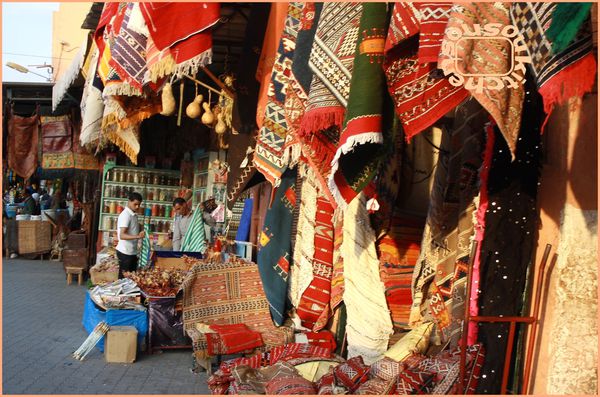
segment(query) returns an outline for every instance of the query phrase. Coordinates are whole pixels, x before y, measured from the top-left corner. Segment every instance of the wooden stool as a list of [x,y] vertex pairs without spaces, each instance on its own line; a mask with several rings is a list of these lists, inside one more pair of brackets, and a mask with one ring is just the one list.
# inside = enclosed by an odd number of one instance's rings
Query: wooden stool
[[72,281],[72,275],[74,274],[78,275],[78,285],[82,285],[83,275],[83,270],[82,268],[74,267],[65,267],[65,269],[67,276],[67,285],[70,285]]

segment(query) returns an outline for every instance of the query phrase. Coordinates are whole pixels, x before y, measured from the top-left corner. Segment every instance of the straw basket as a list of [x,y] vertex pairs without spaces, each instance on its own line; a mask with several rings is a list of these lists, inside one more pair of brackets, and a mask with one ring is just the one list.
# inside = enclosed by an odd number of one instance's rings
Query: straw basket
[[51,226],[49,222],[37,221],[18,221],[18,248],[20,254],[30,254],[35,253],[37,254],[49,252],[51,249]]

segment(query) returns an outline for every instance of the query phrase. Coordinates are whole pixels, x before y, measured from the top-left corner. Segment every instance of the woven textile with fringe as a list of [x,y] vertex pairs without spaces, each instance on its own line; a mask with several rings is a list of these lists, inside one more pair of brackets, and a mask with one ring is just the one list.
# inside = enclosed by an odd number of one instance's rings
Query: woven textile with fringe
[[341,249],[341,254],[344,260],[344,288],[343,299],[347,309],[347,320],[346,331],[348,346],[348,357],[362,356],[366,364],[370,364],[377,360],[387,349],[389,337],[393,332],[392,322],[385,298],[385,288],[380,278],[379,271],[379,264],[375,244],[375,235],[370,226],[365,196],[362,192],[357,198],[350,203],[344,214],[344,234]]
[[115,37],[114,42],[111,48],[112,56],[110,61],[110,65],[115,68],[117,72],[126,83],[140,90],[141,90],[144,83],[144,76],[146,72],[146,52],[147,37],[133,31],[128,27],[134,3],[127,3],[122,24],[119,29],[114,32]]
[[295,183],[296,179],[296,169],[286,170],[282,177],[280,186],[276,190],[271,207],[267,211],[263,228],[260,234],[257,261],[265,293],[267,297],[273,320],[278,325],[282,325],[287,315],[286,311],[290,308],[288,298],[288,285],[290,266],[292,255],[291,239],[293,212],[296,205]]
[[23,117],[13,114],[11,108],[8,123],[8,137],[7,142],[8,166],[18,175],[26,179],[33,175],[37,167],[38,157],[38,142],[40,119],[37,113],[30,117]]
[[[516,87],[506,86],[499,90],[484,85],[483,90],[473,86],[469,91],[490,114],[496,122],[508,144],[514,159],[515,150],[522,116],[523,100],[525,93],[523,86],[517,82]],[[484,40],[459,40],[456,44],[456,59],[464,59],[463,67],[464,73],[492,76],[501,75],[511,68],[512,59],[510,55],[513,50],[513,46],[511,42],[505,39],[488,39]],[[511,24],[509,13],[510,3],[494,2],[496,3],[458,3],[454,5],[447,26],[447,32],[451,29],[467,29],[472,30],[476,24],[483,26],[489,23],[495,23],[504,26]],[[441,64],[448,57],[441,54],[437,64]],[[524,78],[520,70],[516,68],[514,72]],[[450,40],[447,35],[443,41]]]
[[355,51],[362,8],[362,3],[341,3],[329,2],[323,4],[323,8],[319,19],[309,60],[309,65],[314,74],[311,83],[306,111],[301,123],[301,134],[309,134],[335,126],[341,128],[348,99]]
[[431,195],[431,201],[421,247],[421,252],[413,276],[413,305],[410,315],[410,326],[435,320],[437,333],[444,343],[449,341],[455,347],[460,337],[462,320],[464,316],[466,287],[471,240],[474,234],[474,226],[475,198],[478,192],[479,169],[482,163],[484,147],[484,124],[488,120],[488,116],[482,107],[473,99],[456,109],[455,119],[451,129],[444,132]]
[[555,54],[559,53],[565,50],[570,43],[574,40],[582,24],[589,18],[591,9],[593,3],[590,2],[586,3],[557,3],[552,14],[552,22],[549,29],[546,30],[546,36],[552,43],[552,49]]
[[453,87],[446,78],[433,75],[437,67],[434,63],[424,63],[420,62],[414,37],[420,33],[420,12],[412,5],[407,5],[403,3],[395,3],[393,17],[389,27],[385,46],[386,50],[384,69],[387,80],[388,90],[394,103],[396,112],[401,121],[407,140],[429,127],[467,98],[468,92],[463,87]]
[[288,126],[285,107],[286,95],[289,89],[291,68],[301,15],[304,3],[293,2],[289,4],[285,27],[278,49],[277,58],[272,71],[271,80],[263,125],[259,132],[255,150],[254,163],[258,171],[262,173],[269,182],[275,187],[279,185],[281,176],[288,166],[289,158],[285,151],[285,143]]
[[360,193],[373,178],[379,165],[381,146],[384,141],[383,130],[384,77],[381,65],[383,60],[387,17],[386,3],[365,3],[360,21],[348,101],[343,129],[332,165],[332,169],[328,184],[338,205],[346,205]]
[[184,331],[189,335],[193,342],[194,353],[199,358],[206,357],[207,349],[206,336],[198,329],[198,325],[213,325],[244,324],[253,331],[260,333],[266,348],[270,348],[288,343],[293,340],[293,332],[290,327],[274,327],[269,310],[269,305],[264,292],[258,268],[255,263],[238,261],[234,263],[217,263],[198,260],[182,284],[183,294],[183,317]]
[[212,54],[212,34],[208,29],[217,23],[220,17],[220,5],[216,3],[187,3],[167,2],[165,3],[140,3],[140,9],[142,13],[150,35],[147,45],[147,60],[148,74],[145,79],[155,82],[161,77],[172,73],[180,77],[184,74],[195,75],[201,68],[211,62]]
[[448,21],[452,4],[451,2],[436,2],[432,3],[426,2],[421,3],[414,3],[414,7],[418,10],[419,14],[420,26],[419,40],[418,59],[420,63],[437,63],[446,25]]
[[82,124],[80,138],[80,144],[85,147],[88,147],[100,140],[100,132],[102,121],[102,117],[104,109],[104,104],[102,98],[102,90],[103,86],[100,78],[96,71],[99,57],[99,51],[94,42],[90,51],[92,55],[82,95],[81,105],[80,103]]
[[556,105],[565,103],[568,99],[575,96],[580,97],[591,91],[596,81],[596,73],[597,67],[593,49],[592,35],[589,24],[584,24],[571,42],[561,46],[564,50],[559,53],[554,52],[555,45],[544,32],[548,31],[550,25],[555,26],[554,13],[558,5],[554,3],[513,3],[511,7],[511,16],[513,24],[518,27],[525,40],[528,53],[532,60],[531,68],[535,77],[538,89],[544,101],[544,110],[548,117]]
[[344,218],[341,214],[341,210],[335,210],[333,219],[334,225],[334,235],[333,258],[333,264],[330,295],[330,308],[332,312],[342,303],[344,291],[344,260],[341,251],[344,236],[343,227]]

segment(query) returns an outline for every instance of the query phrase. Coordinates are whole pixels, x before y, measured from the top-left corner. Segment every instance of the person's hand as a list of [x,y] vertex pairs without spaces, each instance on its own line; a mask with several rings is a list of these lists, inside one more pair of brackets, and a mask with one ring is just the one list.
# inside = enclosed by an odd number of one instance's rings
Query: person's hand
[[138,235],[138,238],[141,239],[145,237],[145,231],[141,231]]

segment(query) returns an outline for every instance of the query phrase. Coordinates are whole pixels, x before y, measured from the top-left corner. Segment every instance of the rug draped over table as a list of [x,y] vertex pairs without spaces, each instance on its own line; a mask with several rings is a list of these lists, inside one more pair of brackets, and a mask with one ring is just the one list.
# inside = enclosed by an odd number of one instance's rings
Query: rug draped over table
[[219,263],[199,261],[188,274],[182,286],[184,292],[183,301],[183,313],[184,331],[192,338],[195,355],[201,358],[206,356],[208,346],[205,334],[197,329],[199,325],[221,325],[244,324],[254,332],[259,332],[266,347],[270,348],[288,343],[293,339],[293,331],[287,327],[277,327],[273,325],[269,309],[269,304],[266,298],[257,265],[251,262]]

